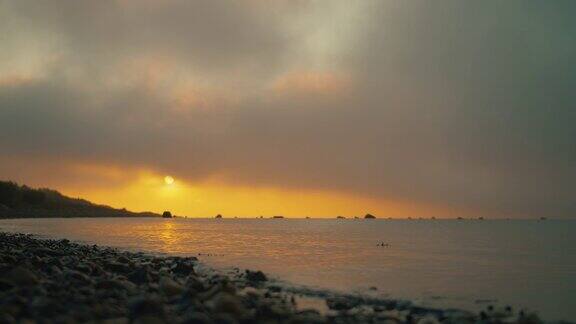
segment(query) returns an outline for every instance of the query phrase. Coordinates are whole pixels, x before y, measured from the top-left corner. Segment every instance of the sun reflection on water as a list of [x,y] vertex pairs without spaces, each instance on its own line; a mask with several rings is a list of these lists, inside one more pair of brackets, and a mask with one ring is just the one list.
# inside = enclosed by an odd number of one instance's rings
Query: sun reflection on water
[[170,220],[165,220],[162,225],[161,229],[159,231],[159,242],[161,246],[161,250],[167,253],[173,251],[177,249],[179,239],[175,229],[174,223]]

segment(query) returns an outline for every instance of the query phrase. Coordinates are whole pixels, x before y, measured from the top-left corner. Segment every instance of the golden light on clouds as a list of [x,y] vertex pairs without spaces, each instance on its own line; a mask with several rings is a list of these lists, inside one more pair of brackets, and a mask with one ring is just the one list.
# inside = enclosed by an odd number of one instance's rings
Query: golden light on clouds
[[117,208],[125,208],[135,211],[149,211],[158,212],[169,210],[176,215],[192,217],[212,217],[217,214],[222,214],[226,217],[250,217],[280,215],[291,217],[303,217],[307,216],[332,218],[338,215],[351,216],[361,216],[369,212],[382,217],[400,217],[438,214],[445,215],[452,212],[439,207],[420,205],[403,201],[373,199],[347,193],[325,190],[291,189],[283,188],[247,186],[228,183],[219,179],[205,180],[192,183],[181,180],[176,181],[171,175],[162,176],[150,171],[131,172],[132,177],[111,187],[92,187],[88,184],[80,186],[58,188],[65,194],[75,197],[82,197],[94,202],[107,204]]
[[337,94],[349,89],[351,85],[349,78],[346,75],[333,72],[296,71],[288,73],[277,78],[272,87],[274,91],[281,94],[292,93],[299,93],[330,94]]

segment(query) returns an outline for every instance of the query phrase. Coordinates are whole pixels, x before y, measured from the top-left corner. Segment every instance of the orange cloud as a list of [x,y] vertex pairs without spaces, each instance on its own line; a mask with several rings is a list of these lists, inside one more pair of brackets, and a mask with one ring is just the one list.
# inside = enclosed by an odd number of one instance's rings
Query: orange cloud
[[282,93],[300,93],[323,94],[333,94],[340,93],[349,89],[351,85],[351,81],[347,76],[331,72],[299,71],[301,72],[292,72],[281,76],[275,80],[272,87],[275,92]]
[[14,74],[16,75],[0,76],[0,87],[7,86],[16,86],[28,83],[34,80],[35,79],[29,76],[25,75]]

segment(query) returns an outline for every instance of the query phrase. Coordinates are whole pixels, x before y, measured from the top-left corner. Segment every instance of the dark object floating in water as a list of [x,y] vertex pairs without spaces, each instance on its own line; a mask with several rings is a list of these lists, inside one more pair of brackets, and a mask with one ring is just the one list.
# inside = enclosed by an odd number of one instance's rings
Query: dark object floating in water
[[457,217],[457,220],[463,220],[463,218],[461,217]]
[[214,217],[218,219],[219,219],[223,218],[221,214],[219,214]]
[[345,219],[345,217],[343,216],[338,216],[335,218],[340,219]]
[[354,216],[354,219],[359,219],[359,217],[358,216]]
[[484,217],[479,217],[478,220],[484,220]]
[[173,218],[173,217],[170,211],[164,211],[162,215],[163,218]]
[[547,220],[547,217],[540,217],[539,220],[542,221]]
[[380,242],[376,245],[378,246],[385,247],[391,247],[391,244],[382,242]]
[[274,219],[283,219],[284,217],[285,216],[277,215],[272,217]]
[[376,217],[374,215],[370,214],[366,214],[364,217],[364,219],[376,219]]
[[310,217],[308,216],[305,217],[306,219],[310,219]]

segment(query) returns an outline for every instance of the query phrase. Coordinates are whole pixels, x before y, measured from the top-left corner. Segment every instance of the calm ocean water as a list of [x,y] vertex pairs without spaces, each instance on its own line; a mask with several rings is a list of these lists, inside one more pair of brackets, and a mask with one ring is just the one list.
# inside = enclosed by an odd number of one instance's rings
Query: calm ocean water
[[[367,220],[209,219],[99,218],[91,219],[80,218],[76,219],[24,219],[0,221],[0,230],[39,234],[43,236],[69,239],[148,252],[181,255],[200,255],[200,261],[217,268],[237,267],[263,270],[275,278],[295,284],[346,292],[368,292],[370,287],[376,287],[378,291],[369,293],[395,298],[410,299],[429,306],[450,306],[474,309],[485,307],[487,303],[525,307],[537,311],[547,319],[576,319],[576,221],[562,220],[537,221],[533,220],[411,220]],[[390,243],[389,247],[376,246],[379,242]]]

